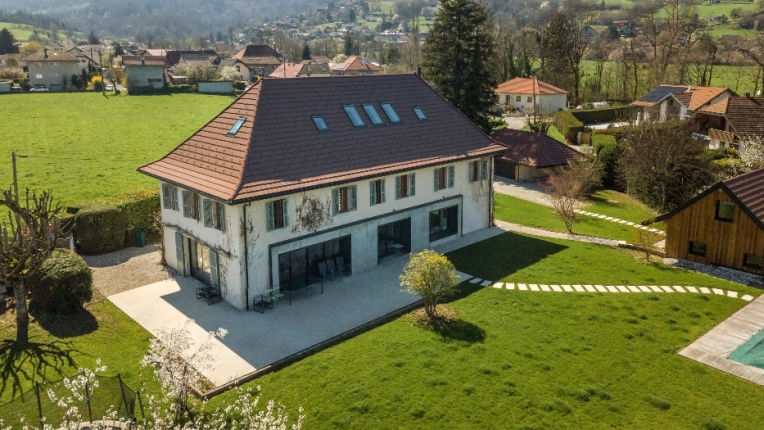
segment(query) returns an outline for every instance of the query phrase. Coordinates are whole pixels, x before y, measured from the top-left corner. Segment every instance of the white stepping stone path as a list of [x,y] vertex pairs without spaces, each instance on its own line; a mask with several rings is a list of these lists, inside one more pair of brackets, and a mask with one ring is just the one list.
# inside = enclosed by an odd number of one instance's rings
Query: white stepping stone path
[[624,286],[616,286],[616,287],[619,291],[620,292],[624,293],[628,293],[631,291]]
[[558,292],[562,292],[562,290],[560,286],[558,285],[552,285],[551,287],[553,291]]
[[500,289],[502,289],[504,285],[504,283],[500,282],[498,282],[493,285],[493,288]]
[[608,292],[606,288],[605,290],[605,287],[601,285],[595,285],[595,289],[596,288],[598,292],[604,293]]
[[566,292],[573,292],[573,290],[571,286],[569,285],[562,285],[563,290]]
[[580,285],[573,285],[573,289],[574,288],[576,292],[583,292],[585,291],[583,287]]
[[578,214],[594,217],[617,223],[649,231],[661,235],[665,235],[665,232],[651,227],[645,226],[628,221],[601,214],[594,213],[582,210],[575,210],[574,212]]
[[706,294],[710,294],[711,292],[708,288],[704,287],[700,287],[700,289],[701,293]]
[[673,287],[677,292],[682,293],[686,293],[686,290],[681,286],[673,286]]
[[712,291],[717,295],[724,295],[724,291],[720,289],[716,288],[713,288]]
[[657,293],[661,293],[664,291],[659,288],[660,287],[655,286],[651,286],[649,287],[652,291],[653,292]]
[[476,284],[483,281],[481,280],[483,279],[478,278],[474,278],[469,281],[472,284]]
[[618,289],[613,286],[606,286],[607,290],[612,293],[617,293],[619,292]]
[[518,289],[520,290],[527,291],[527,288],[526,284],[518,284]]
[[749,295],[743,295],[741,298],[741,299],[749,302],[753,300],[755,298]]
[[638,288],[641,292],[648,293],[652,292],[652,290],[646,286],[638,286]]
[[727,296],[732,298],[736,298],[738,297],[738,293],[734,291],[728,290],[727,292]]
[[540,290],[537,284],[530,284],[529,286],[531,291],[540,291]]
[[491,281],[485,280],[487,281],[484,281],[480,284],[481,286],[486,287],[492,284],[492,281]]
[[591,285],[584,285],[584,289],[585,288],[587,292],[596,292],[596,289]]
[[661,289],[667,293],[674,293],[674,290],[672,289],[668,286],[660,286]]
[[551,290],[549,286],[547,285],[542,285],[544,284],[540,285],[541,290],[546,292],[550,292]]
[[691,286],[686,286],[688,287],[684,287],[691,293],[698,293],[698,291],[695,287]]
[[506,289],[510,290],[514,290],[515,288],[515,284],[513,283],[507,283],[506,285]]
[[641,291],[635,286],[627,286],[627,287],[631,292],[635,293],[639,293]]

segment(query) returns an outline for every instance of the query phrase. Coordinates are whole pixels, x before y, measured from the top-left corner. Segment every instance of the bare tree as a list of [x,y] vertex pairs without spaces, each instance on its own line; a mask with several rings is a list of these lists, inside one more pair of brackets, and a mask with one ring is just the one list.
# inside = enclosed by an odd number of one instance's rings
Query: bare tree
[[536,105],[531,108],[526,108],[523,113],[526,119],[526,122],[532,132],[546,134],[548,130],[554,122],[553,117],[543,110],[543,106],[539,105]]
[[[745,42],[745,46],[739,48],[739,52],[756,63],[760,71],[764,70],[764,35],[760,35],[755,38],[749,39]],[[764,73],[757,73],[757,86],[760,81],[764,89]],[[762,80],[758,81],[760,77]]]
[[573,225],[576,219],[576,210],[580,201],[601,185],[602,172],[592,160],[583,156],[578,158],[570,159],[567,166],[562,166],[551,169],[547,182],[549,196],[556,214],[564,223],[569,233],[573,234]]
[[28,342],[29,318],[26,299],[27,295],[26,280],[35,274],[50,255],[63,234],[56,216],[60,211],[60,206],[54,204],[51,192],[47,191],[38,196],[27,189],[24,206],[11,190],[3,190],[0,205],[9,208],[8,218],[0,228],[0,277],[7,286],[13,289],[14,294],[17,329],[16,343],[25,346]]

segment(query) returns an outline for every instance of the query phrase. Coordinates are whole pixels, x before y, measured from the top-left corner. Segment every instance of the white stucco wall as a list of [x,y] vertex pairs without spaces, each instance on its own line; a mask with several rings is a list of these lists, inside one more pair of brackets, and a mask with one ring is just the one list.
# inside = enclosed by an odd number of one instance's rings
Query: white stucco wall
[[[155,89],[160,89],[164,87],[164,81],[163,68],[160,66],[126,66],[126,74],[128,82],[128,86],[143,87],[150,86]],[[160,80],[157,82],[149,82],[149,79],[156,80]]]
[[[540,95],[536,94],[536,102],[545,112],[553,113],[566,108],[567,104],[567,94],[554,94]],[[529,103],[528,98],[533,98],[533,94],[497,93],[499,96],[499,104],[511,103],[515,109],[520,109],[533,108],[534,104],[532,100]],[[516,101],[519,95],[521,102]]]
[[[455,163],[454,187],[434,192],[434,167],[406,172],[416,174],[416,196],[395,200],[395,174],[342,185],[357,185],[357,210],[335,215],[330,225],[323,226],[316,232],[308,232],[296,227],[297,221],[296,209],[302,201],[303,192],[277,198],[246,203],[249,274],[249,300],[278,284],[278,255],[283,253],[351,234],[351,257],[353,274],[357,275],[378,265],[377,229],[380,225],[411,217],[411,252],[417,252],[431,246],[429,239],[429,211],[458,205],[458,234],[442,239],[438,244],[490,226],[491,193],[489,180],[469,182],[469,160]],[[244,241],[242,229],[245,205],[226,206],[227,228],[225,234],[213,228],[204,227],[203,222],[182,217],[182,201],[179,193],[180,211],[162,209],[162,214],[165,225],[165,252],[168,265],[177,269],[175,242],[175,232],[179,231],[208,245],[219,252],[221,265],[226,263],[226,269],[221,271],[221,283],[225,284],[223,298],[239,309],[246,308],[245,296]],[[288,199],[289,227],[267,232],[266,203],[282,198]],[[369,181],[382,178],[386,180],[386,199],[384,203],[371,206]],[[306,192],[331,206],[332,186]],[[184,266],[188,275],[188,260]],[[183,250],[188,259],[188,249]]]
[[71,78],[73,74],[79,74],[78,63],[74,61],[58,61],[48,60],[50,61],[30,62],[28,64],[30,84],[32,87],[36,85],[45,85],[51,91],[59,91],[64,89],[64,79],[67,87],[71,84]]
[[233,82],[227,81],[217,81],[213,82],[198,82],[198,92],[201,93],[224,94],[229,94],[233,93]]

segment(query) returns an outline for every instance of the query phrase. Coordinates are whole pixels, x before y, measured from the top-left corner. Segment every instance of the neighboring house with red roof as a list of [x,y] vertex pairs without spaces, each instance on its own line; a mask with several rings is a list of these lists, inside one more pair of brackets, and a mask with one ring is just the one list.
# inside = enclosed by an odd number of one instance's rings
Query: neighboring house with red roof
[[27,65],[29,73],[30,85],[33,87],[37,85],[43,85],[51,91],[60,91],[66,89],[70,84],[72,75],[80,75],[80,69],[81,60],[74,56],[61,50],[50,50],[46,48],[31,55],[22,60]]
[[206,291],[217,295],[242,310],[277,286],[283,292],[291,292],[322,281],[333,267],[344,266],[344,273],[357,275],[399,255],[416,252],[492,225],[492,158],[506,148],[496,144],[419,77],[414,74],[310,79],[266,79],[258,81],[213,119],[164,157],[137,170],[161,181],[165,258],[169,266],[210,286]]
[[581,156],[580,153],[566,145],[544,134],[512,129],[504,129],[494,133],[490,136],[493,141],[508,148],[495,158],[495,175],[519,182],[539,181],[547,177],[547,169],[554,167],[567,165],[570,159]]
[[342,63],[335,64],[331,66],[331,74],[334,76],[345,76],[368,75],[376,75],[382,73],[382,68],[378,62],[374,60],[359,56],[350,56]]
[[697,111],[709,105],[735,94],[731,89],[724,87],[708,87],[673,85],[660,85],[631,104],[643,107],[643,116],[644,120],[654,119],[661,123],[672,120],[685,120],[689,118]]
[[667,226],[665,248],[667,257],[679,258],[705,264],[714,264],[764,275],[764,168],[717,183],[677,208],[648,222],[665,221]]
[[567,98],[568,92],[564,90],[533,78],[515,78],[499,85],[494,91],[499,97],[499,105],[505,105],[510,104],[516,110],[521,110],[532,109],[536,106],[540,107],[544,112],[552,113],[563,110],[567,107]]
[[278,67],[282,64],[281,55],[274,49],[266,45],[248,45],[232,56],[241,61],[246,65],[250,72],[249,80],[256,78],[268,76]]
[[304,61],[300,63],[293,63],[289,62],[283,63],[272,73],[268,76],[271,78],[279,78],[277,79],[290,78],[317,77],[327,77],[332,75],[328,64],[318,64],[308,61]]
[[169,69],[170,65],[165,57],[157,56],[130,56],[126,55],[122,57],[122,64],[125,69],[128,91],[134,91],[160,89],[164,87],[165,83],[165,70]]
[[764,98],[760,97],[736,96],[731,96],[706,106],[698,111],[691,117],[695,131],[708,141],[709,148],[713,149],[730,147],[741,150],[740,140],[747,138],[764,139]]

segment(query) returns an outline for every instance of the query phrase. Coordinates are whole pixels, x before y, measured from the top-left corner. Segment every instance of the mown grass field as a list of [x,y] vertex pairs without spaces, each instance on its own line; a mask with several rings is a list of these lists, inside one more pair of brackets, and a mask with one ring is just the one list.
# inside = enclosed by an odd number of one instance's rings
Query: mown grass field
[[[595,429],[701,429],[706,428],[757,429],[764,418],[764,412],[754,406],[764,401],[764,389],[675,355],[677,351],[746,303],[740,300],[692,295],[536,293],[478,288],[466,283],[452,304],[460,320],[437,332],[414,325],[406,316],[247,384],[262,387],[263,399],[277,398],[292,412],[304,406],[309,428],[326,429],[430,428]],[[616,285],[637,285],[662,282],[679,285],[712,285],[759,294],[753,289],[656,264],[643,264],[626,252],[600,246],[536,238],[508,233],[449,254],[459,270],[493,281],[548,283],[601,282]],[[232,398],[228,393],[211,400],[207,407],[219,406]],[[727,427],[703,427],[720,422]]]
[[202,126],[234,99],[229,96],[186,94],[175,94],[144,96],[103,96],[99,93],[30,93],[0,97],[0,111],[4,112],[0,125],[0,163],[0,187],[9,187],[12,181],[11,151],[15,149],[19,154],[28,157],[18,159],[19,185],[21,190],[28,188],[35,190],[52,189],[56,199],[65,205],[93,201],[131,190],[153,185],[157,181],[136,172],[137,167],[164,155]]

